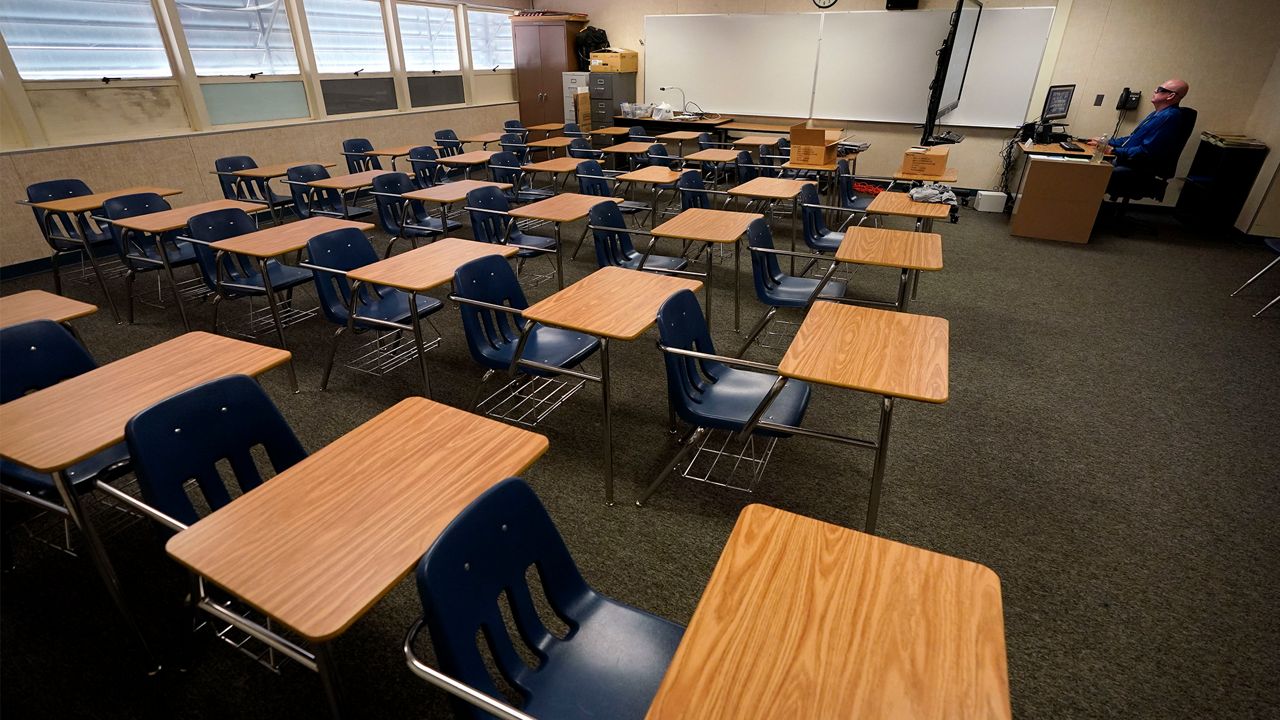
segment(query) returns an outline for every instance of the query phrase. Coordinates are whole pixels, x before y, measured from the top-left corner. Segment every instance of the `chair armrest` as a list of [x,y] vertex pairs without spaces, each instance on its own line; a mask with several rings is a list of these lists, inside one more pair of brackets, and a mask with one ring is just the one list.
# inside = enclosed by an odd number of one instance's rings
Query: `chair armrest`
[[[801,258],[804,259],[813,259],[818,256],[813,253],[807,253],[796,251],[781,250],[777,249],[748,246],[749,252],[780,256]],[[825,258],[830,261],[830,256]]]
[[658,347],[662,352],[699,359],[720,362],[726,365],[734,366],[778,374],[778,366],[770,364],[689,350],[678,348],[668,347],[659,342]]
[[465,206],[464,209],[469,212],[476,212],[509,217],[509,213],[504,211],[495,210]]
[[282,179],[283,184],[294,185],[310,188],[311,186],[306,182],[292,180],[286,179]]
[[643,230],[620,227],[600,226],[588,224],[588,229],[593,230],[616,232],[625,233],[633,235],[652,236],[651,232]]
[[353,152],[343,151],[340,153],[344,156],[349,157],[368,158],[375,157],[364,152]]
[[336,274],[345,276],[347,271],[306,262],[299,262],[296,266],[316,272],[320,272]]
[[715,141],[707,141],[704,143],[699,142],[699,145],[706,144],[712,146],[728,148],[732,148],[736,147],[734,144],[725,142]]
[[522,317],[522,310],[508,306],[471,299],[451,294],[449,299],[460,304],[464,304],[514,315],[518,317]]
[[599,175],[586,175],[575,173],[575,176],[580,179],[582,178],[591,179],[599,179],[611,182],[617,182],[618,180],[616,176]]
[[207,246],[211,246],[212,242],[200,240],[184,235],[179,235],[174,238],[175,241],[187,242]]
[[371,191],[367,194],[383,197],[400,200],[407,200],[400,194],[394,193],[390,193],[375,191]]
[[174,531],[180,532],[187,529],[187,525],[105,482],[101,481],[95,481],[96,488]]
[[865,211],[845,207],[817,204],[801,203],[802,208],[810,208],[823,210],[838,211],[850,213],[861,213]]
[[730,195],[727,191],[702,188],[681,188],[677,187],[677,190],[684,192],[696,192],[705,194],[726,195]]
[[438,671],[424,663],[414,654],[412,646],[424,623],[424,619],[420,617],[410,628],[403,643],[403,649],[410,671],[433,685],[465,702],[482,710],[501,720],[536,720],[536,719],[505,703],[487,695]]

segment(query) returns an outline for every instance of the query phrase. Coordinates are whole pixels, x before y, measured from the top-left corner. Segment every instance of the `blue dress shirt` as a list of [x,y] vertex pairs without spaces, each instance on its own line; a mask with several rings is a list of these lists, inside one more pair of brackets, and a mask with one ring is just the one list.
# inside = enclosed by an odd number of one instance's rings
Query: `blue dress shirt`
[[1118,163],[1150,170],[1163,162],[1167,163],[1169,154],[1179,152],[1181,109],[1176,104],[1151,113],[1142,120],[1130,135],[1111,139],[1109,143],[1113,148]]

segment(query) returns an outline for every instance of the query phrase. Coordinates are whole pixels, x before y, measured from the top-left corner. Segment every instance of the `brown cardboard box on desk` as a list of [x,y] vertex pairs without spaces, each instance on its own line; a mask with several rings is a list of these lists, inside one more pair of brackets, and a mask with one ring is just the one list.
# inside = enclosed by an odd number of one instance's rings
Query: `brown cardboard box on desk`
[[905,152],[900,171],[903,174],[918,175],[932,177],[940,177],[946,173],[949,154],[949,148],[945,146],[934,146],[930,147],[912,147]]
[[590,72],[625,73],[633,73],[638,71],[638,55],[637,51],[618,48],[608,48],[604,51],[590,53]]
[[817,128],[809,128],[805,122],[791,126],[790,134],[791,149],[790,154],[791,162],[796,165],[825,166],[836,162],[836,145],[839,139],[839,131],[832,132]]

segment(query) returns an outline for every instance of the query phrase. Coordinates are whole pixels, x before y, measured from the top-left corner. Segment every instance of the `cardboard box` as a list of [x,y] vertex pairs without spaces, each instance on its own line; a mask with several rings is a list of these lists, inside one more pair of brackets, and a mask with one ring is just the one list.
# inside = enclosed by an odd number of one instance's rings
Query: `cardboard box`
[[582,131],[587,132],[592,129],[592,118],[591,97],[589,92],[589,88],[583,87],[575,88],[574,103],[576,121]]
[[949,153],[949,146],[920,147],[909,148],[905,153],[900,171],[901,173],[935,177],[939,177],[946,173]]
[[638,55],[637,51],[620,48],[608,48],[604,51],[590,53],[590,72],[627,73],[633,73],[638,72]]
[[835,164],[837,145],[840,135],[839,131],[832,132],[816,128],[809,128],[805,122],[791,127],[790,135],[791,151],[790,149],[791,162],[796,165],[825,166]]

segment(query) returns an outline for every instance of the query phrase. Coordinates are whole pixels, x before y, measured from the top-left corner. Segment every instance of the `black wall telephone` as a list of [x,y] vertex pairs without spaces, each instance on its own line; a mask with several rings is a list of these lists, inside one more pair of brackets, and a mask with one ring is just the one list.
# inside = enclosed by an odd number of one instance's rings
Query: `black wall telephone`
[[1125,87],[1120,94],[1116,106],[1116,110],[1137,110],[1141,97],[1141,91],[1131,91],[1129,87]]

